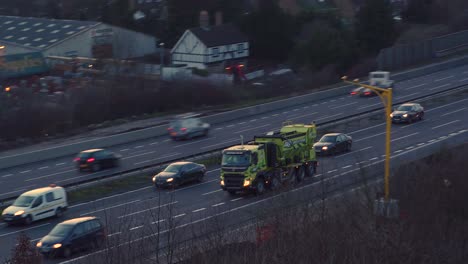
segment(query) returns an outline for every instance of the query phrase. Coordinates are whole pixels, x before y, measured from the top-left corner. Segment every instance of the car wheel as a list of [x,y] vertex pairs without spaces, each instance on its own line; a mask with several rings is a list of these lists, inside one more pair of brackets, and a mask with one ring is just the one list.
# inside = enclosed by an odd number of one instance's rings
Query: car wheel
[[98,163],[96,163],[92,165],[92,171],[95,172],[100,170],[101,169],[101,165]]
[[204,174],[202,173],[201,172],[197,178],[197,182],[202,182],[204,177]]
[[57,208],[55,213],[55,217],[59,218],[63,216],[63,212],[62,208],[58,207],[60,208]]
[[258,195],[262,195],[265,191],[265,184],[263,179],[261,178],[259,178],[256,183],[255,186],[255,194]]
[[69,258],[72,254],[71,248],[69,247],[65,247],[63,250],[63,257],[65,258]]
[[30,225],[32,222],[32,218],[29,214],[24,220],[24,224],[26,225]]
[[353,145],[350,143],[348,143],[346,149],[347,152],[351,151],[351,147]]
[[298,183],[303,181],[305,177],[305,165],[303,165],[299,166],[296,170],[297,170],[296,176],[296,180]]
[[420,121],[424,119],[424,113],[422,113],[419,115],[419,119]]
[[93,247],[96,249],[98,249],[102,247],[103,243],[103,239],[96,238],[93,242]]

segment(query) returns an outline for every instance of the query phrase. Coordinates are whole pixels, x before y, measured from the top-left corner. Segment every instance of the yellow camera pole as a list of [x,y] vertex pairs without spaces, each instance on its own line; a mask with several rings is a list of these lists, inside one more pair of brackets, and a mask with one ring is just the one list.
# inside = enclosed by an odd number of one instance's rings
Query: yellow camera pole
[[347,80],[347,76],[343,76],[341,79],[346,83],[364,87],[369,89],[375,92],[381,99],[385,107],[386,113],[386,139],[385,146],[386,146],[384,184],[385,197],[385,201],[389,201],[390,190],[389,189],[390,165],[390,153],[391,131],[391,123],[392,103],[392,88],[386,89],[365,84],[359,82],[359,78],[352,81]]

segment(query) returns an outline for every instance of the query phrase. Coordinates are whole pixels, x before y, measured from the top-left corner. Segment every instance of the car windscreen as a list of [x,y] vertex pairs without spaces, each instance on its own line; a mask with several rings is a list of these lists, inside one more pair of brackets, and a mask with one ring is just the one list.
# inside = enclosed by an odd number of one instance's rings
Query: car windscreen
[[237,152],[239,153],[231,152],[224,152],[222,158],[222,166],[248,166],[250,163],[250,152]]
[[397,110],[398,111],[410,111],[412,110],[412,106],[404,105],[402,105],[398,107]]
[[170,127],[176,129],[183,127],[183,121],[181,120],[175,120],[170,122]]
[[336,142],[336,136],[323,136],[320,140],[319,142],[323,142],[332,143]]
[[22,207],[28,207],[30,206],[32,202],[36,197],[32,196],[26,196],[22,195],[18,197],[13,204],[13,206]]
[[48,235],[53,236],[60,237],[64,237],[68,235],[74,227],[74,225],[64,224],[58,224],[58,225],[54,227]]
[[85,159],[90,157],[91,155],[91,153],[87,152],[81,152],[83,153],[79,153],[78,157],[82,159]]
[[178,173],[183,166],[184,165],[176,164],[172,164],[170,165],[164,170],[165,172]]

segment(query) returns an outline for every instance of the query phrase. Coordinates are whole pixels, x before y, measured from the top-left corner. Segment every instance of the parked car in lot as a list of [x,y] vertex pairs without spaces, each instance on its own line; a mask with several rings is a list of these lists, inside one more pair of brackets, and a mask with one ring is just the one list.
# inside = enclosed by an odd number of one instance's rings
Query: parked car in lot
[[60,217],[66,211],[68,206],[66,193],[64,188],[52,184],[48,187],[41,188],[29,191],[22,194],[15,200],[13,204],[5,209],[2,214],[3,220],[8,224],[23,223],[28,225],[35,221],[53,216]]
[[411,123],[414,121],[418,120],[422,120],[424,117],[424,109],[420,104],[416,103],[406,103],[399,106],[391,113],[390,117],[392,118],[392,122],[395,123]]
[[206,174],[206,168],[204,165],[191,162],[176,162],[171,164],[162,171],[153,177],[153,184],[157,187],[171,187],[175,188],[182,184],[196,181],[201,182]]
[[210,125],[204,122],[199,118],[192,115],[186,115],[184,116],[179,116],[174,120],[170,122],[170,126],[167,129],[171,138],[175,140],[184,139],[188,139],[200,136],[205,136],[209,133]]
[[57,256],[70,257],[73,252],[89,249],[95,249],[100,248],[105,241],[106,237],[106,231],[100,219],[95,217],[82,217],[64,221],[58,224],[51,230],[49,234],[42,238],[36,245],[36,246],[40,253],[47,256]]
[[102,149],[91,149],[80,152],[74,160],[76,163],[77,168],[81,171],[89,170],[95,172],[100,170],[104,168],[118,167],[121,156],[110,151]]
[[330,155],[339,153],[351,150],[352,144],[352,137],[342,133],[330,133],[322,136],[320,140],[314,144],[314,148],[317,155]]

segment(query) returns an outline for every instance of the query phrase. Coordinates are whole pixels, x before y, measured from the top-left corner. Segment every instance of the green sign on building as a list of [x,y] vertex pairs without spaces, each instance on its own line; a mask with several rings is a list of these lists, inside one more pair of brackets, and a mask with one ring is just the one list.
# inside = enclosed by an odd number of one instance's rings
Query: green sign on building
[[48,71],[49,69],[41,52],[33,52],[31,53],[14,54],[12,55],[0,56],[0,78],[12,78],[25,76],[44,73]]

